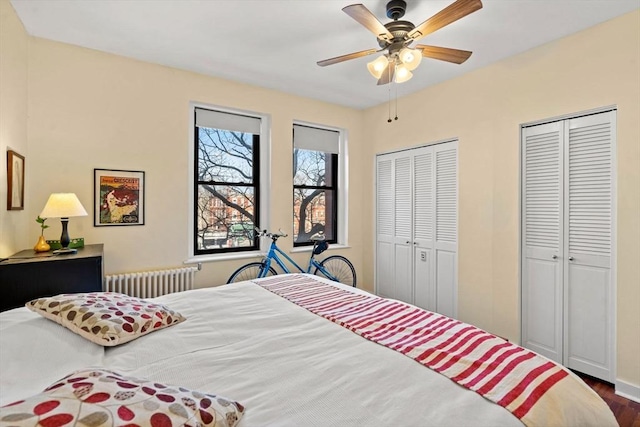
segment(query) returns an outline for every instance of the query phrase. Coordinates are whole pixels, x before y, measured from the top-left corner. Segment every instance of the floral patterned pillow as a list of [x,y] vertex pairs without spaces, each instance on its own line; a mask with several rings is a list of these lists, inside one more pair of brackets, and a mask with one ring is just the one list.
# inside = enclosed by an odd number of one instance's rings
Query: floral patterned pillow
[[88,369],[76,372],[56,382],[40,394],[5,406],[0,408],[0,425],[38,425],[50,427],[67,426],[97,427],[102,426],[140,426],[163,427],[177,426],[194,427],[198,426],[229,427],[235,426],[245,411],[240,403],[217,396],[122,375],[111,371],[100,369]]
[[141,336],[184,321],[185,317],[163,305],[122,294],[109,292],[93,292],[91,293],[65,294],[32,300],[26,304],[27,308],[49,319],[54,321],[87,339],[102,346],[115,346],[135,339]]

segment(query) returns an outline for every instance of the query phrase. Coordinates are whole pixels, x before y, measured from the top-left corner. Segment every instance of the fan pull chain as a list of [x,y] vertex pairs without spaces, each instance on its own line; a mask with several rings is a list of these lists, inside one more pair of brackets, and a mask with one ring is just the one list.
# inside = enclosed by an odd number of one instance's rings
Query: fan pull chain
[[397,84],[394,84],[395,94],[395,119],[397,122],[398,118],[398,103],[397,88]]
[[[388,118],[387,122],[390,123],[392,122],[391,115],[391,86],[392,82],[390,80],[389,84],[388,93]],[[391,73],[391,67],[389,66],[387,67],[389,75],[389,79],[390,79]]]

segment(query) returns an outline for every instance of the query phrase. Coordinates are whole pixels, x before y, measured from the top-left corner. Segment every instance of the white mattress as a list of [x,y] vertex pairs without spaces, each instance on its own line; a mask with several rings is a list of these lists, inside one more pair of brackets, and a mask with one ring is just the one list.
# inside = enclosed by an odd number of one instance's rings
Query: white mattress
[[315,315],[251,283],[241,283],[167,295],[156,299],[187,316],[185,322],[140,338],[129,343],[106,350],[23,308],[0,313],[0,405],[34,394],[73,370],[94,366],[102,366],[123,373],[221,395],[241,402],[247,410],[239,426],[393,426],[522,426],[521,422],[508,411],[401,354],[368,341],[342,327]]

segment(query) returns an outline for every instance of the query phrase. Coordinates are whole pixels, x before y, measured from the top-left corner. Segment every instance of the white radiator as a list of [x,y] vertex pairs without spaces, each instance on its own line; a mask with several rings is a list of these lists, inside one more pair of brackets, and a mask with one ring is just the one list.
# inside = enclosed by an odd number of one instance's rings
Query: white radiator
[[180,268],[109,275],[105,276],[104,289],[106,291],[121,293],[140,298],[151,298],[170,293],[184,291],[193,289],[197,267],[186,267]]

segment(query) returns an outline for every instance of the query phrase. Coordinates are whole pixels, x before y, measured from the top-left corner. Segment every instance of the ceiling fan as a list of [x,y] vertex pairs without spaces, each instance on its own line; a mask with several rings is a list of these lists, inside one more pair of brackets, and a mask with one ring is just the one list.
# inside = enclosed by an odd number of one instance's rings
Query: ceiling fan
[[406,2],[402,0],[390,0],[386,6],[386,15],[394,21],[383,24],[362,4],[355,4],[347,6],[342,9],[345,13],[365,27],[376,36],[380,49],[370,49],[352,53],[316,62],[320,66],[330,65],[380,52],[386,51],[382,56],[367,64],[369,72],[378,80],[378,85],[383,85],[391,82],[402,83],[413,77],[411,71],[418,67],[422,57],[426,57],[454,63],[461,64],[469,58],[472,52],[463,50],[434,46],[422,45],[410,46],[413,42],[446,26],[482,8],[482,0],[457,0],[433,16],[417,26],[408,21],[400,20],[406,12]]

